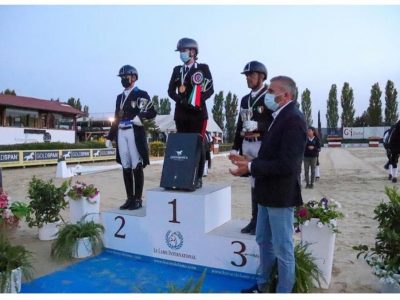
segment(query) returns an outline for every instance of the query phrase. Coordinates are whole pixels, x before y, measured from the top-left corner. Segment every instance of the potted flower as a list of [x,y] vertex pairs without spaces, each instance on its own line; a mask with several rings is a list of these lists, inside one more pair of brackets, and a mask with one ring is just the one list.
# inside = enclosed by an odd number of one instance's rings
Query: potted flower
[[372,269],[373,273],[379,278],[382,285],[382,292],[395,292],[400,293],[400,196],[395,187],[391,188],[385,186],[385,194],[389,197],[389,202],[381,202],[374,210],[375,215],[374,219],[378,221],[378,232],[375,239],[375,245],[372,247],[365,245],[354,246],[353,249],[359,251],[357,258],[362,255],[365,260]]
[[27,204],[20,202],[12,202],[9,196],[4,191],[0,193],[0,232],[2,232],[6,235],[10,236],[17,228],[21,219],[25,217],[29,214],[29,207]]
[[92,184],[88,184],[81,182],[77,182],[71,186],[67,193],[68,200],[70,209],[70,223],[76,223],[82,220],[83,216],[87,216],[87,221],[92,220],[96,222],[100,221],[99,220],[100,200],[100,194],[98,189]]
[[64,196],[68,188],[68,181],[63,182],[61,186],[57,187],[54,185],[52,180],[45,181],[34,176],[29,183],[28,197],[31,199],[29,203],[30,212],[26,219],[29,227],[37,226],[39,229],[39,240],[51,240],[55,238],[58,231],[58,226],[61,219],[60,212],[69,204],[65,201]]
[[21,282],[22,276],[28,280],[32,278],[32,269],[33,269],[31,264],[32,256],[30,252],[26,250],[23,246],[19,245],[14,246],[10,244],[9,240],[4,236],[0,234],[0,293],[16,293],[20,292],[21,288]]
[[320,285],[323,288],[328,288],[330,283],[333,263],[334,248],[336,233],[338,233],[337,223],[337,219],[343,218],[343,213],[338,210],[341,206],[338,202],[332,199],[323,198],[318,202],[313,200],[300,207],[296,208],[295,215],[296,220],[295,225],[297,232],[301,231],[301,242],[309,245],[308,249],[314,258],[321,272]]
[[62,226],[55,241],[54,240],[51,246],[51,257],[57,260],[65,260],[73,258],[84,258],[100,251],[103,247],[103,242],[102,235],[104,232],[104,225],[90,221],[88,222],[78,222],[75,224],[66,224]]

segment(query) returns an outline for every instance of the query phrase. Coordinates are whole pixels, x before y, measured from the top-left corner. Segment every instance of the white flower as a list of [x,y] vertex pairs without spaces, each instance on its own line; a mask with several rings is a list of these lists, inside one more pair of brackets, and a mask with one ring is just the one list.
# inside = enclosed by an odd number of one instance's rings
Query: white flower
[[13,216],[12,211],[11,213],[11,209],[8,208],[4,210],[3,214],[5,218],[9,218]]
[[317,227],[321,228],[325,225],[320,221],[318,221],[317,223]]
[[308,226],[310,222],[308,221],[310,220],[306,220],[303,225],[306,226]]

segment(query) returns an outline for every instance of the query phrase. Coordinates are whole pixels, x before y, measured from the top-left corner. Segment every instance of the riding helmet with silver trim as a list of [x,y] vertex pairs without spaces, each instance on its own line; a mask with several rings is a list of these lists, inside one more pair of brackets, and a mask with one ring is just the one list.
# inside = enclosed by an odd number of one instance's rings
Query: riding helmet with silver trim
[[136,81],[138,78],[138,73],[136,69],[132,66],[128,65],[125,65],[120,68],[119,73],[117,76],[122,77],[122,76],[131,75],[135,75],[136,77]]
[[195,49],[197,54],[198,54],[198,46],[197,42],[193,39],[189,38],[183,38],[179,40],[177,44],[177,49],[174,51],[183,51],[186,49]]

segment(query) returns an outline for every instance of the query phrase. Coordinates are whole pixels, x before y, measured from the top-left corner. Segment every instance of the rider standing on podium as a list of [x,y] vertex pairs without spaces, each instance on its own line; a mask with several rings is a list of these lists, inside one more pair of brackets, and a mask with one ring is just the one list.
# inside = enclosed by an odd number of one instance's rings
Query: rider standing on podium
[[[248,87],[252,90],[250,93],[242,98],[240,106],[240,113],[237,124],[234,143],[230,154],[239,154],[247,156],[251,160],[258,156],[258,152],[260,148],[262,137],[269,127],[272,121],[272,111],[267,108],[264,103],[264,96],[267,92],[268,86],[263,83],[267,78],[267,69],[263,63],[256,61],[251,61],[245,65],[243,72],[241,74],[245,75]],[[251,190],[252,212],[252,217],[250,223],[241,230],[242,233],[248,233],[255,236],[258,208],[255,200],[254,189],[254,178],[250,176]]]
[[129,65],[124,65],[119,71],[118,77],[121,77],[121,83],[124,88],[123,92],[117,96],[115,114],[115,119],[107,137],[106,146],[112,147],[110,140],[115,140],[117,144],[117,162],[121,164],[123,169],[123,176],[127,199],[120,209],[136,210],[142,207],[142,196],[144,181],[144,175],[143,168],[149,164],[149,159],[148,148],[145,130],[142,121],[145,119],[152,119],[157,115],[150,97],[147,92],[139,89],[135,84],[138,79],[138,73],[136,69]]
[[[214,92],[212,78],[208,65],[197,63],[198,45],[195,40],[188,38],[181,38],[178,42],[176,51],[180,51],[180,58],[184,64],[174,67],[171,78],[169,83],[168,92],[169,97],[175,101],[175,111],[174,118],[178,133],[197,133],[201,135],[203,143],[207,125],[208,114],[206,105],[206,101]],[[205,158],[204,147],[202,147],[198,170],[196,188],[202,188],[202,178],[204,170]]]

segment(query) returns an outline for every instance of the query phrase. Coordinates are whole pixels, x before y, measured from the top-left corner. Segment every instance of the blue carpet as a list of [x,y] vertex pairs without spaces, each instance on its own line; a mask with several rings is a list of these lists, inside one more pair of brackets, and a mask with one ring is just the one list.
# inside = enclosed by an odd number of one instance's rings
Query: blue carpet
[[[202,274],[204,267],[173,262],[109,250],[105,250],[101,254],[70,266],[64,269],[23,284],[21,292],[26,293],[162,293],[168,291],[168,284],[181,288],[191,279],[196,283]],[[230,272],[207,267],[205,279],[202,288],[202,293],[238,293],[241,289],[246,288],[254,284],[254,277],[243,273],[236,273],[234,277],[224,275]]]

